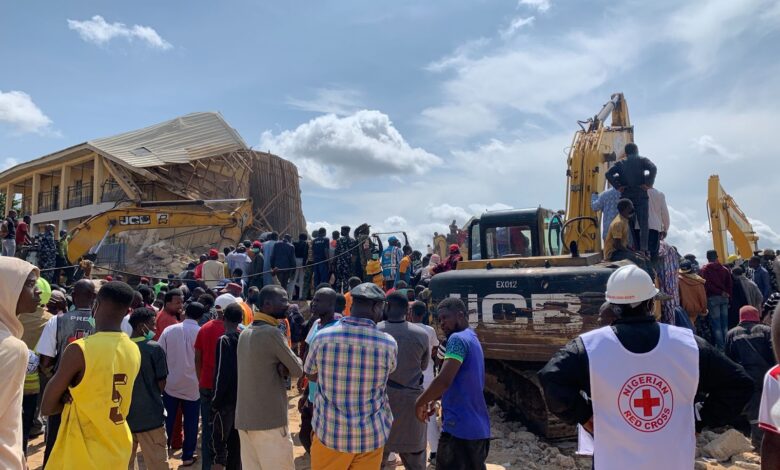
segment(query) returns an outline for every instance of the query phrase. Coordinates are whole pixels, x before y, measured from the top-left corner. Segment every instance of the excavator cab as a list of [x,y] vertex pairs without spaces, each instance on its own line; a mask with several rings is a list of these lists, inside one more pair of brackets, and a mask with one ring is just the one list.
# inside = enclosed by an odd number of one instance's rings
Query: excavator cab
[[562,225],[560,215],[553,211],[541,208],[486,212],[480,218],[476,218],[468,225],[468,260],[484,260],[508,258],[522,258],[559,255],[561,247],[561,231]]

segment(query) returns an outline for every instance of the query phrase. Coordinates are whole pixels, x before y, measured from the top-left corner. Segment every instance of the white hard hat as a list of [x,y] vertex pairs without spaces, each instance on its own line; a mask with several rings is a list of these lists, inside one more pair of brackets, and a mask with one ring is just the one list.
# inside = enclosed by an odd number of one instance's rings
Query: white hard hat
[[228,293],[226,293],[218,296],[215,300],[215,307],[222,309],[224,309],[230,304],[238,302],[238,299],[234,296]]
[[606,298],[609,303],[616,304],[634,304],[642,302],[655,297],[659,291],[648,274],[636,265],[631,264],[618,268],[610,277],[607,282]]

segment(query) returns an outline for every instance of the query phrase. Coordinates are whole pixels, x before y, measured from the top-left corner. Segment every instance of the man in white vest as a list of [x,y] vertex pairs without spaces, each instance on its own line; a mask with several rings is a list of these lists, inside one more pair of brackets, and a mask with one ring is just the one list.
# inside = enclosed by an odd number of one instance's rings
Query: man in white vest
[[[593,441],[594,468],[598,470],[625,469],[637,470],[665,468],[679,470],[693,469],[695,456],[695,432],[703,426],[724,425],[738,415],[751,396],[754,384],[743,368],[687,329],[657,323],[652,314],[654,299],[658,292],[648,274],[633,264],[616,270],[608,279],[606,297],[617,317],[613,324],[581,335],[562,348],[539,373],[549,409],[565,422],[581,424]],[[706,395],[700,410],[701,421],[696,421],[694,401]]]

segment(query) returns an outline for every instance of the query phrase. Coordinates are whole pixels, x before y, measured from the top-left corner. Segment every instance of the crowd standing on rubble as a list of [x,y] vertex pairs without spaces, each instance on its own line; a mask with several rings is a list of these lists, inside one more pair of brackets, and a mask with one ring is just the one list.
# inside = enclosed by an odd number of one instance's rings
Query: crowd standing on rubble
[[[179,272],[161,278],[117,272],[96,280],[88,270],[66,265],[67,234],[46,226],[36,267],[15,257],[16,248],[30,243],[30,219],[10,211],[2,225],[0,353],[8,372],[0,387],[0,468],[23,468],[29,438],[45,430],[45,469],[130,466],[141,452],[147,469],[168,469],[171,452],[180,450],[184,467],[199,461],[204,469],[294,468],[292,433],[297,431],[315,469],[378,469],[397,457],[408,469],[422,469],[432,462],[444,469],[484,469],[491,438],[490,418],[483,393],[485,376],[483,353],[462,300],[449,298],[433,305],[429,283],[434,276],[456,268],[462,258],[458,244],[449,245],[446,259],[428,249],[425,255],[394,235],[383,241],[364,224],[353,233],[347,225],[329,236],[326,229],[297,235],[272,233],[230,247],[209,249]],[[661,462],[671,468],[692,468],[696,430],[728,424],[749,436],[767,464],[780,462],[780,370],[776,356],[780,321],[774,313],[779,299],[780,261],[769,248],[745,261],[735,256],[720,261],[715,251],[707,252],[704,266],[690,253],[682,257],[666,239],[670,223],[664,195],[653,186],[656,167],[633,146],[623,166],[616,165],[607,177],[613,187],[592,197],[593,208],[603,212],[604,259],[613,262],[632,260],[611,275],[600,315],[604,327],[579,336],[553,357],[539,375],[550,410],[566,422],[581,425],[581,452],[594,454],[595,468],[626,468],[638,454],[648,455],[659,446],[671,450],[650,459],[654,469]],[[289,429],[288,389],[300,390],[301,430]],[[310,317],[305,319],[298,307],[308,300]],[[615,407],[611,395],[628,397]]]

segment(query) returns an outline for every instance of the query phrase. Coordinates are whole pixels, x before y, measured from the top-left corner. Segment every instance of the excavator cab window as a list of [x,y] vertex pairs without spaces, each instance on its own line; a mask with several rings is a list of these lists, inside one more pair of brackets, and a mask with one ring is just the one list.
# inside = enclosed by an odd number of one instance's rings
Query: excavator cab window
[[545,254],[548,256],[556,256],[561,254],[561,250],[562,242],[561,244],[562,226],[562,216],[556,214],[550,217],[545,217],[544,222],[545,231],[544,234],[546,238]]
[[491,227],[487,229],[486,234],[487,252],[488,258],[525,257],[532,256],[533,251],[532,246],[532,232],[530,227],[526,226],[511,226],[509,227]]
[[480,226],[478,221],[473,221],[469,228],[468,249],[469,247],[468,255],[470,260],[479,260],[483,257],[481,255],[480,230]]

